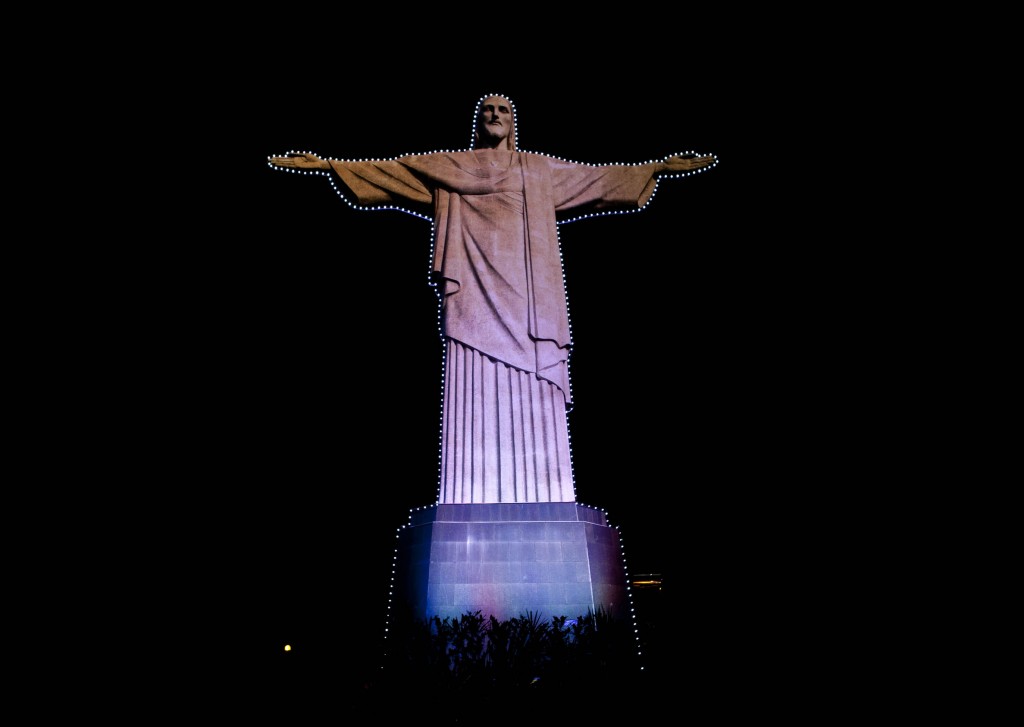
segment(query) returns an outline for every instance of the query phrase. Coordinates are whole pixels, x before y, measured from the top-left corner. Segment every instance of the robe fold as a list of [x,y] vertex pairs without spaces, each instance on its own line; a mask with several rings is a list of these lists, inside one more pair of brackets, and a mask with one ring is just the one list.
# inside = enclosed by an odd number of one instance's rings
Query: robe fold
[[397,206],[432,217],[434,225],[432,268],[441,301],[442,332],[446,340],[439,503],[575,501],[565,412],[571,398],[567,365],[571,342],[557,230],[557,221],[594,212],[636,209],[644,206],[656,188],[655,164],[595,166],[564,161],[535,153],[500,150],[473,150],[408,156],[386,161],[330,161],[333,171],[359,204],[371,207]]

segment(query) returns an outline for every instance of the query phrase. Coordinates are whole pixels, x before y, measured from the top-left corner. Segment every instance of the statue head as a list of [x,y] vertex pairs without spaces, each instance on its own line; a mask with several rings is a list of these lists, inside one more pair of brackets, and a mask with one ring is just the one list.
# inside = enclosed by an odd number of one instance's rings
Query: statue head
[[495,148],[512,150],[516,149],[514,118],[514,108],[511,102],[505,97],[498,95],[491,95],[483,98],[478,103],[475,116],[473,142],[472,148]]

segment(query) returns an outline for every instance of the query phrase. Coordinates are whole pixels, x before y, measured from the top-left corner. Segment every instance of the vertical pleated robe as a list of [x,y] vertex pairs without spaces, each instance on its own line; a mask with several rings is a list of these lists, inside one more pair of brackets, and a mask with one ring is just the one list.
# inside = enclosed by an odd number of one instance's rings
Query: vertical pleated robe
[[575,502],[566,413],[571,397],[567,365],[571,342],[556,224],[559,219],[603,211],[637,209],[645,205],[656,187],[655,165],[592,165],[569,162],[544,155],[503,150],[472,150],[408,156],[386,161],[330,161],[333,171],[359,204],[374,208],[391,206],[432,215],[434,223],[433,271],[441,298],[442,330],[445,340],[445,374],[442,411],[441,466],[438,497],[439,503]]

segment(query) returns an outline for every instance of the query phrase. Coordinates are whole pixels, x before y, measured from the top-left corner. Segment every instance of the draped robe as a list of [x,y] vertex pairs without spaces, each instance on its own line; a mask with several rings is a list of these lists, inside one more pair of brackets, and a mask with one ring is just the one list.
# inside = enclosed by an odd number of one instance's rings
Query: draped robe
[[534,153],[487,149],[406,156],[386,161],[330,161],[334,174],[362,206],[379,207],[398,206],[430,216],[434,224],[432,270],[438,285],[445,345],[445,375],[442,412],[441,462],[438,503],[455,503],[575,501],[566,414],[571,398],[567,365],[571,343],[556,223],[594,212],[642,208],[656,189],[656,164],[589,166]]

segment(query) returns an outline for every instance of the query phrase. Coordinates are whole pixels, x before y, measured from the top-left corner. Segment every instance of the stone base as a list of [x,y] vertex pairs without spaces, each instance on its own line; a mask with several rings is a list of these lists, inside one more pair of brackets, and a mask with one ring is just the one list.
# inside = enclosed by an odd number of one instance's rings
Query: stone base
[[414,619],[455,618],[479,611],[485,619],[492,616],[502,621],[532,613],[549,622],[554,615],[575,618],[601,609],[614,619],[625,619],[629,612],[626,578],[618,531],[608,525],[603,511],[573,503],[484,504],[434,505],[412,513],[409,524],[399,531],[391,615],[411,614]]

